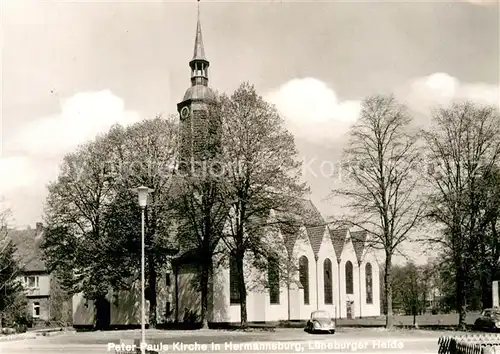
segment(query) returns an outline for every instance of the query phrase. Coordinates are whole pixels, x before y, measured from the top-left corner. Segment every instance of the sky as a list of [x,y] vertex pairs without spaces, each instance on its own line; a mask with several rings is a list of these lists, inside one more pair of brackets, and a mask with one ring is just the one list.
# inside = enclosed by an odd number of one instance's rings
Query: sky
[[[243,81],[251,82],[265,99],[276,105],[296,139],[296,144],[305,163],[305,177],[311,188],[311,198],[325,217],[339,214],[335,201],[324,200],[337,183],[331,167],[339,160],[349,128],[357,120],[361,100],[370,95],[392,93],[410,108],[419,124],[428,122],[431,107],[469,98],[480,103],[499,105],[500,6],[494,1],[332,1],[328,2],[236,1],[227,2],[204,0],[199,5],[206,55],[211,64],[210,86],[220,92],[230,93]],[[115,123],[128,124],[160,114],[171,115],[190,84],[188,63],[192,56],[196,26],[197,1],[168,2],[152,1],[42,1],[2,0],[2,26],[0,195],[4,196],[4,206],[12,209],[14,227],[33,225],[42,219],[47,183],[56,178],[62,157],[80,144],[107,130]]]

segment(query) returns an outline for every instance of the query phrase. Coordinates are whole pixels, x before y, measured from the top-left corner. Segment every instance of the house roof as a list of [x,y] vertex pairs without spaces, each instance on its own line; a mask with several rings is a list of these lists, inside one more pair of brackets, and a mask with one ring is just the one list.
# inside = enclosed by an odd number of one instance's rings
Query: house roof
[[367,236],[367,232],[365,231],[352,231],[350,233],[353,245],[358,261],[358,263],[361,263],[361,259],[362,255],[364,249]]
[[337,260],[340,261],[341,254],[343,249],[346,238],[348,231],[348,229],[338,229],[332,230],[330,229],[329,231],[333,246],[334,249],[337,257]]
[[40,246],[42,239],[37,236],[37,229],[25,229],[23,230],[8,230],[7,237],[11,239],[16,247],[16,255],[20,263],[20,266],[23,267],[24,271],[46,271],[46,267],[45,263],[42,259],[42,254]]

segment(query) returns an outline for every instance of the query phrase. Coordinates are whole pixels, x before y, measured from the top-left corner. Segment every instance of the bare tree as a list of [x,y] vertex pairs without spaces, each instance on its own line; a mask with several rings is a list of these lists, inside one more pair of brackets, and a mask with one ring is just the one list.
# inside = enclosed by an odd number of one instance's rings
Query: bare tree
[[247,326],[246,296],[247,292],[244,274],[244,258],[250,254],[259,264],[259,260],[268,259],[270,255],[264,237],[271,223],[277,223],[270,218],[270,210],[283,211],[295,208],[298,200],[307,190],[301,179],[301,163],[297,158],[297,152],[293,137],[284,127],[284,121],[275,108],[263,100],[251,85],[244,83],[229,97],[221,97],[221,111],[223,127],[222,141],[224,142],[223,161],[225,172],[224,194],[231,211],[227,226],[227,235],[223,239],[232,256],[236,259],[236,268],[238,279],[242,327]]
[[490,189],[489,183],[481,183],[481,177],[490,174],[496,168],[500,152],[500,118],[497,111],[492,107],[477,106],[467,102],[436,110],[434,117],[434,125],[424,133],[428,156],[433,165],[433,170],[428,176],[428,182],[432,188],[427,201],[431,209],[430,218],[445,230],[439,237],[431,238],[427,241],[439,244],[453,265],[456,289],[456,309],[459,314],[459,327],[465,328],[467,288],[475,263],[485,255],[478,255],[477,250],[483,251],[485,231],[493,219],[488,211],[481,207],[487,201],[488,195],[485,190]]
[[404,106],[400,105],[393,97],[375,96],[364,100],[360,118],[350,132],[349,146],[344,152],[343,158],[348,177],[347,186],[333,191],[332,197],[340,196],[349,200],[345,206],[348,214],[340,219],[340,223],[348,226],[362,229],[368,232],[367,246],[373,249],[383,250],[385,255],[384,278],[384,295],[387,305],[386,328],[392,327],[392,259],[402,244],[408,240],[423,216],[424,208],[418,197],[419,177],[413,172],[419,160],[419,153],[416,134],[411,134],[411,119]]

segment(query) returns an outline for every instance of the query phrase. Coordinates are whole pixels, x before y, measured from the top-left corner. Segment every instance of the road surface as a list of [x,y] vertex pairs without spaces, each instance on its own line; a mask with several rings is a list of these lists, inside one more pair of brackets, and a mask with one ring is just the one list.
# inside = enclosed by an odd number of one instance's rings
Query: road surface
[[[194,353],[198,354],[205,353],[317,353],[325,352],[330,353],[391,353],[398,354],[403,353],[424,354],[437,353],[437,344],[438,338],[442,333],[427,331],[386,331],[371,329],[354,329],[342,328],[332,335],[311,335],[299,329],[285,329],[272,332],[253,332],[203,331],[163,331],[155,330],[147,331],[147,342],[151,349],[155,349],[161,353]],[[54,354],[58,353],[75,354],[126,353],[127,346],[132,346],[135,339],[140,339],[140,331],[114,331],[112,332],[94,332],[67,334],[50,337],[39,337],[35,339],[0,343],[0,354]]]

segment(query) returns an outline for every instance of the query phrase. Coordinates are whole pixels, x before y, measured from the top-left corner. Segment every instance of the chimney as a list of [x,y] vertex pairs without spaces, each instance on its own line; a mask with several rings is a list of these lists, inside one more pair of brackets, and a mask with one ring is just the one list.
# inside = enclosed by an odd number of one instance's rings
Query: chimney
[[37,222],[36,225],[36,237],[42,236],[40,235],[42,234],[44,227],[42,222]]

